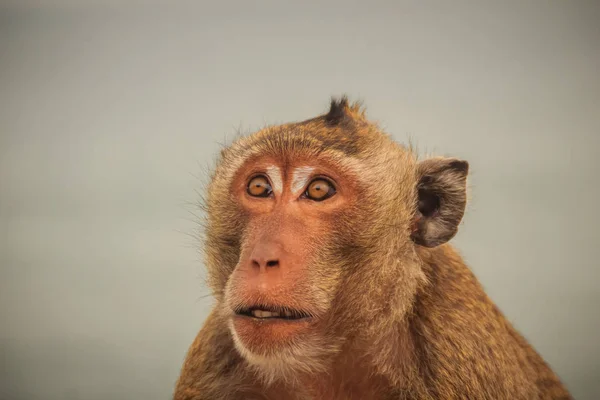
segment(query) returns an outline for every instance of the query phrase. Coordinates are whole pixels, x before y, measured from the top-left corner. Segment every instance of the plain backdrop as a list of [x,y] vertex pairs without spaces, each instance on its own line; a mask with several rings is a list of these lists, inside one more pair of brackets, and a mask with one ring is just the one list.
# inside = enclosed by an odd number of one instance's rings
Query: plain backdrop
[[600,142],[600,1],[571,1],[283,2],[248,1],[224,2],[47,1],[13,0],[0,6],[0,400],[169,399],[186,351],[213,303],[203,283],[204,270],[194,235],[193,202],[222,143],[227,143],[238,129],[248,132],[270,124],[306,119],[326,111],[330,96],[344,94],[364,101],[370,116],[399,141],[412,140],[424,152],[461,157],[471,162],[470,205],[455,243],[492,298],[554,368],[578,399],[600,399],[598,251],[598,153]]

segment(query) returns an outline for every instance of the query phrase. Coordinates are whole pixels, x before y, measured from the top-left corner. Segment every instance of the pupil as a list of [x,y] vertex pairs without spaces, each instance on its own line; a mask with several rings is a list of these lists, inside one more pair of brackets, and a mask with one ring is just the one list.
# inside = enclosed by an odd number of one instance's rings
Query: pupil
[[315,192],[315,196],[318,197],[322,196],[325,192],[325,185],[322,183],[316,183],[313,188]]

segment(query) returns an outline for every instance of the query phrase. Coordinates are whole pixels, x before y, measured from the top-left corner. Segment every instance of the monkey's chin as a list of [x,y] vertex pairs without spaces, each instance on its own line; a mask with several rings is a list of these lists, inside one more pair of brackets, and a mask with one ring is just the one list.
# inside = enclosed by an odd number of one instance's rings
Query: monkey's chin
[[313,318],[290,319],[276,318],[255,318],[242,315],[232,315],[230,326],[237,344],[254,354],[266,356],[275,355],[279,351],[284,350],[289,346],[295,345],[314,329],[314,322]]
[[236,315],[230,319],[229,324],[235,347],[240,354],[257,373],[257,377],[267,386],[276,381],[297,382],[303,376],[321,373],[325,371],[327,356],[336,353],[337,347],[327,343],[324,336],[319,333],[316,320],[312,318],[306,318],[295,320],[275,319],[259,320],[244,316]]

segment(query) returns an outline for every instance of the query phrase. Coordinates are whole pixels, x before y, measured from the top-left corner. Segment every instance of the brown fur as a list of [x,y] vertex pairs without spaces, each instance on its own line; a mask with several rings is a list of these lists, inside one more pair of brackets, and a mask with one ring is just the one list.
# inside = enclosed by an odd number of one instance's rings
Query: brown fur
[[[210,286],[217,303],[188,351],[175,391],[174,400],[235,399],[571,399],[568,393],[552,370],[498,310],[456,251],[447,242],[455,235],[465,209],[467,162],[443,157],[419,161],[410,150],[394,142],[374,124],[366,120],[364,110],[343,100],[332,102],[329,113],[306,121],[267,128],[239,140],[224,150],[208,189],[205,250]],[[304,337],[274,348],[266,341],[256,350],[269,355],[271,362],[262,364],[236,346],[230,325],[232,306],[248,288],[246,281],[248,270],[243,262],[267,231],[299,243],[300,265],[282,280],[283,292],[275,296],[291,302],[308,302],[318,319],[314,329]],[[307,220],[289,217],[290,212],[266,211],[238,197],[247,171],[266,159],[278,161],[285,171],[300,160],[315,160],[345,178],[340,199],[316,211],[306,208]]]

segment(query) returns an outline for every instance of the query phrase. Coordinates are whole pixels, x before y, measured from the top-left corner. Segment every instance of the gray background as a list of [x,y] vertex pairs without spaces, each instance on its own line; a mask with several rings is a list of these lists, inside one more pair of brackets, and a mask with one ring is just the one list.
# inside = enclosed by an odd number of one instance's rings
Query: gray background
[[556,370],[579,400],[600,398],[598,329],[600,324],[597,249],[598,152],[600,141],[600,2],[573,1],[431,2],[248,2],[194,3],[12,1],[1,6],[0,22],[0,399],[168,399],[185,353],[212,304],[203,285],[204,272],[194,239],[193,206],[204,172],[224,140],[240,128],[247,132],[265,124],[309,118],[326,110],[330,96],[345,93],[365,101],[370,116],[402,142],[412,138],[422,151],[463,157],[471,162],[471,202],[456,244],[495,301]]

